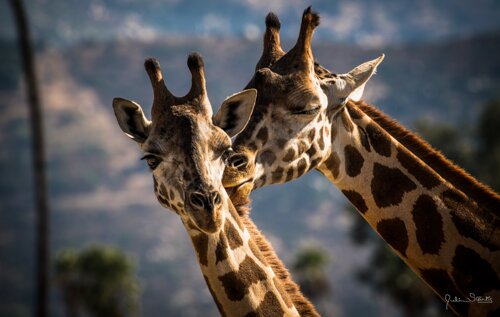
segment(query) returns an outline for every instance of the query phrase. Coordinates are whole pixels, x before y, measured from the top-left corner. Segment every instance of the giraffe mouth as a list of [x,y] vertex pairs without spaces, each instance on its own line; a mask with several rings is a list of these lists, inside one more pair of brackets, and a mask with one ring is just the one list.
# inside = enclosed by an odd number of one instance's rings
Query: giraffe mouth
[[225,188],[228,194],[228,195],[231,200],[235,206],[239,202],[244,200],[246,201],[252,190],[254,186],[253,182],[254,180],[255,179],[251,178],[237,185]]

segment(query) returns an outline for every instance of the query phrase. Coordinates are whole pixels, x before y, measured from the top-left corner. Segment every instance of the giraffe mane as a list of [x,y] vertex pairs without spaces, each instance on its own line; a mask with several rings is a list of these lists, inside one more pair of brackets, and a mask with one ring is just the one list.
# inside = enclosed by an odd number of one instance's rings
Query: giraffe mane
[[282,262],[277,256],[275,250],[262,233],[256,226],[249,216],[251,200],[248,195],[238,195],[238,193],[233,193],[230,200],[238,202],[234,204],[234,206],[244,225],[247,229],[251,237],[261,252],[263,256],[284,286],[285,290],[289,295],[297,310],[300,316],[319,316],[316,311],[313,305],[302,293],[298,285],[292,280],[289,272]]
[[484,208],[494,215],[499,217],[500,205],[500,196],[488,186],[482,183],[473,177],[463,169],[449,160],[438,150],[434,148],[428,143],[414,133],[408,130],[395,120],[391,118],[375,107],[363,101],[355,102],[349,100],[348,107],[356,106],[378,124],[400,143],[422,160],[441,176],[458,189],[477,202],[480,206]]

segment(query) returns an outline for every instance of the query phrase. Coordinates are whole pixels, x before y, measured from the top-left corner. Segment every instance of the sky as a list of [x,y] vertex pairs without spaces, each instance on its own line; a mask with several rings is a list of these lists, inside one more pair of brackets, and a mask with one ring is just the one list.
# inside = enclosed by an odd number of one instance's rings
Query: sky
[[[301,13],[309,4],[320,13],[322,21],[316,35],[319,40],[351,43],[374,47],[397,43],[435,41],[451,37],[466,36],[485,31],[500,28],[500,1],[492,0],[444,0],[438,1],[346,0],[335,1],[325,0],[302,1],[298,0],[277,0],[271,1],[249,0],[214,0],[196,1],[174,0],[94,0],[87,1],[70,0],[25,0],[35,39],[50,46],[69,45],[84,41],[101,41],[120,39],[137,39],[145,41],[153,41],[160,38],[207,37],[233,37],[253,40],[262,37],[264,16],[270,11],[277,13],[284,26],[282,34],[283,38],[294,37],[299,26]],[[7,1],[1,1],[0,6],[0,38],[13,38],[15,31]]]

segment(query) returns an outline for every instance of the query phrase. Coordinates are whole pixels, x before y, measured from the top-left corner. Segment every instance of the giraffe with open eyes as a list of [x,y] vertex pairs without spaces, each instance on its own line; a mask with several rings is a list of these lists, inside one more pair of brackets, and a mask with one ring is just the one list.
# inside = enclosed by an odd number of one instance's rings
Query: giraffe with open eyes
[[[166,87],[159,63],[154,59],[146,59],[145,66],[152,85],[154,96],[150,122],[146,117],[140,105],[127,99],[117,98],[113,99],[113,107],[119,125],[125,134],[138,143],[153,177],[155,194],[160,204],[178,214],[188,233],[198,257],[199,264],[207,285],[222,316],[319,316],[310,302],[303,296],[272,248],[247,215],[243,205],[235,208],[221,182],[225,159],[231,152],[231,137],[240,132],[246,124],[255,103],[256,91],[251,89],[235,94],[224,101],[218,113],[213,116],[206,90],[202,57],[195,53],[188,57],[188,66],[192,75],[191,89],[185,97],[176,97]],[[231,118],[231,125],[226,124]]]
[[[473,302],[449,302],[449,307],[459,316],[500,316],[500,196],[449,161],[424,141],[376,108],[360,101],[364,87],[382,61],[384,56],[362,64],[345,74],[334,74],[315,63],[310,46],[312,31],[301,28],[299,38],[303,39],[304,49],[292,48],[287,54],[281,49],[279,37],[280,22],[274,14],[269,14],[266,20],[263,54],[256,67],[256,71],[247,87],[259,90],[253,113],[246,127],[233,141],[234,152],[229,157],[223,180],[225,187],[243,196],[255,189],[269,185],[287,182],[300,177],[311,170],[316,169],[341,190],[371,226],[392,248],[400,258],[444,300],[449,296],[467,299],[472,295],[492,299],[493,303],[486,305]],[[312,14],[309,7],[303,15]]]

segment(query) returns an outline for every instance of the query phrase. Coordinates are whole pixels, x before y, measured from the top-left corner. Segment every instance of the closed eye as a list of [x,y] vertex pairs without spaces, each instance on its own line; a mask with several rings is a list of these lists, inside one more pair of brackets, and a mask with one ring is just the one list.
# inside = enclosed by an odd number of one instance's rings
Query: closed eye
[[318,113],[320,111],[321,107],[320,105],[316,105],[306,109],[296,110],[292,110],[292,114],[297,115],[314,115]]

